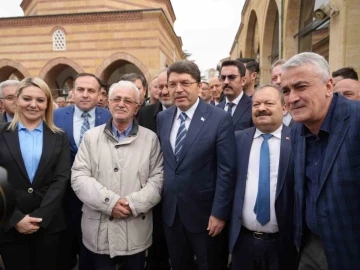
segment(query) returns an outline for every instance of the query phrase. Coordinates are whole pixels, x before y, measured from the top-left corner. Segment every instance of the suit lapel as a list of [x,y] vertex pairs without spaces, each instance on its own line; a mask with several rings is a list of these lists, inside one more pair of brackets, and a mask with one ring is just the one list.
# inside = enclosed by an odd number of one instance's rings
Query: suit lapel
[[33,184],[35,185],[39,180],[42,173],[46,167],[46,166],[51,158],[53,151],[55,147],[56,139],[56,135],[50,131],[50,130],[46,125],[44,122],[43,137],[43,148],[41,158],[36,172],[34,177]]
[[173,151],[172,148],[170,140],[170,135],[173,123],[174,120],[175,122],[176,110],[177,110],[175,106],[172,106],[172,107],[166,110],[165,109],[166,117],[164,121],[165,121],[163,126],[164,126],[165,138],[163,150],[164,148],[166,152],[167,151],[168,151],[168,155],[172,157],[171,161],[172,160],[176,165],[176,159]]
[[225,101],[220,102],[218,105],[215,105],[222,109],[226,108],[225,107]]
[[18,131],[18,127],[17,125],[14,131],[10,130],[7,130],[4,134],[4,138],[7,144],[7,146],[9,150],[20,170],[29,183],[30,183],[30,180],[27,173],[23,159],[20,147]]
[[181,150],[179,158],[177,165],[179,165],[184,157],[188,151],[193,142],[196,138],[198,134],[201,130],[207,121],[209,117],[210,113],[207,112],[206,104],[201,100],[199,100],[199,102],[198,106],[195,111],[185,138],[183,147]]
[[100,125],[102,124],[101,120],[102,116],[102,110],[100,110],[97,106],[95,109],[95,127]]
[[343,142],[349,129],[349,127],[347,123],[343,121],[336,120],[336,115],[334,115],[334,119],[332,123],[333,130],[329,136],[328,146],[327,146],[323,162],[322,170],[320,176],[318,197],[325,182],[333,166],[333,164]]
[[245,95],[245,92],[236,107],[235,111],[232,117],[233,119],[233,125],[235,126],[237,122],[238,122],[249,106],[250,98]]
[[290,129],[284,125],[283,124],[282,132],[280,150],[280,155],[278,173],[277,186],[276,191],[276,195],[275,200],[277,199],[281,191],[286,179],[287,169],[289,164],[290,154],[291,152]]
[[[241,143],[243,144],[237,146],[237,149],[239,157],[239,161],[240,161],[238,169],[238,173],[241,185],[241,193],[242,197],[245,193],[246,183],[250,154],[250,153],[256,129],[254,126],[246,131],[245,137],[243,141]],[[240,153],[238,152],[241,151]]]
[[70,109],[66,112],[67,116],[64,120],[65,122],[66,128],[66,132],[67,130],[68,134],[70,145],[75,151],[76,153],[78,149],[74,139],[73,125],[74,111],[74,105],[68,108]]

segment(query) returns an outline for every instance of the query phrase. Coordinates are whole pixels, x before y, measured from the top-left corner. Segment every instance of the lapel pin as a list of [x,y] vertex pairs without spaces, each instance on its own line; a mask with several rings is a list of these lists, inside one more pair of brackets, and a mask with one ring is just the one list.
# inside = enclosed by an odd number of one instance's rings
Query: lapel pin
[[202,117],[201,116],[201,121],[205,121],[206,120]]
[[286,140],[290,140],[290,138],[288,137],[286,137]]

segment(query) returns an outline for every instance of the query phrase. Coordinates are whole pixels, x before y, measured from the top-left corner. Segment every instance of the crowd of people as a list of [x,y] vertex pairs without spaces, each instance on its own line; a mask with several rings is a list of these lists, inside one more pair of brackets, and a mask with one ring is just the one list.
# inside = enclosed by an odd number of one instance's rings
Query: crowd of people
[[202,82],[200,71],[194,61],[180,60],[163,70],[148,84],[142,75],[134,73],[126,74],[109,87],[93,74],[83,72],[75,77],[73,88],[67,97],[58,97],[54,100],[50,89],[42,79],[29,77],[21,81],[9,80],[0,83],[0,166],[6,168],[16,201],[15,211],[7,216],[0,232],[0,253],[6,270],[68,270],[78,266],[78,270],[195,270],[255,270],[360,269],[360,181],[360,102],[360,87],[356,70],[346,67],[331,73],[327,61],[318,54],[308,52],[274,62],[269,75],[272,84],[256,86],[260,66],[254,59],[246,58],[223,61],[218,76]]

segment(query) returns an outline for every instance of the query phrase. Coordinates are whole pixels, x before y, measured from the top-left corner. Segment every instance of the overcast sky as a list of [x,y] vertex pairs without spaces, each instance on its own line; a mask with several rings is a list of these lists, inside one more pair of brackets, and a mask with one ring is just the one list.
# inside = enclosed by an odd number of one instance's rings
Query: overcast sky
[[[175,32],[182,38],[183,44],[183,49],[192,54],[190,60],[195,60],[202,71],[210,68],[215,68],[219,60],[229,56],[229,53],[240,23],[241,17],[241,11],[245,0],[171,0],[175,13],[177,19],[175,23]],[[23,14],[20,4],[22,0],[0,0],[0,17],[22,16]]]

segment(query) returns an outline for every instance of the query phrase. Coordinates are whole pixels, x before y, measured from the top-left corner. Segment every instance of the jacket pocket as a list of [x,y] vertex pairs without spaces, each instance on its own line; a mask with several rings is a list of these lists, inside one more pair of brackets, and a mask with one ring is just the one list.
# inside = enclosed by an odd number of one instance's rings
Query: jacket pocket
[[140,181],[141,188],[142,188],[146,185],[149,175],[149,170],[148,166],[150,165],[146,164],[147,166],[147,167],[143,165],[143,167],[142,165],[138,171],[138,177]]
[[99,228],[100,224],[101,212],[93,210],[86,205],[84,204],[82,208],[82,213],[83,211],[81,222],[81,226],[84,244],[90,249],[94,251],[97,250],[98,240],[98,236]]
[[127,237],[128,241],[128,247],[129,251],[130,251],[143,248],[151,244],[152,240],[153,223],[152,220],[152,211],[140,215],[135,218],[128,220],[128,233]]
[[213,189],[203,190],[198,192],[199,194],[199,196],[200,200],[205,201],[209,200],[213,200],[215,193],[215,188],[211,188]]

